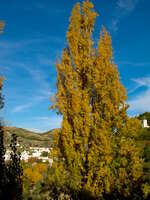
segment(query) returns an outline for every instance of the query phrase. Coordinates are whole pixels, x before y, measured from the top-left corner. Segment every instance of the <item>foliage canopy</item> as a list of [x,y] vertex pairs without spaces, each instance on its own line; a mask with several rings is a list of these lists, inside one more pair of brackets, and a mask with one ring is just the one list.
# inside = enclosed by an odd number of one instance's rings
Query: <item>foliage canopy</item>
[[95,47],[92,35],[94,28],[95,19],[98,15],[93,9],[93,4],[88,1],[84,1],[82,7],[79,2],[74,6],[70,20],[70,24],[67,33],[67,44],[62,53],[61,59],[58,58],[56,65],[57,71],[57,91],[55,95],[55,99],[52,99],[53,104],[50,109],[57,109],[58,114],[63,115],[62,126],[60,131],[55,131],[54,138],[54,145],[52,155],[54,160],[53,165],[55,173],[50,179],[50,183],[58,183],[63,192],[71,191],[72,198],[76,199],[88,199],[97,198],[101,199],[109,197],[109,199],[114,198],[118,195],[123,199],[127,198],[132,194],[133,199],[139,199],[139,195],[136,191],[138,187],[139,194],[142,190],[141,188],[142,166],[143,161],[139,156],[139,149],[136,147],[134,139],[138,134],[142,124],[136,119],[129,119],[126,113],[128,106],[125,102],[127,100],[126,91],[120,80],[118,71],[113,59],[113,52],[111,44],[111,38],[109,33],[103,26],[100,35],[100,39]]

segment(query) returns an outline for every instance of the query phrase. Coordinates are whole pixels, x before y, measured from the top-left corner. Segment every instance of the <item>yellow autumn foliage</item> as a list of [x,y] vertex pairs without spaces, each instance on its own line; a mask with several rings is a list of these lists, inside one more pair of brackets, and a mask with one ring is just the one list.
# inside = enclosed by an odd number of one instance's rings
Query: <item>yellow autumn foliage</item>
[[24,178],[28,180],[29,184],[32,186],[34,185],[39,181],[43,179],[43,174],[46,174],[47,170],[47,168],[46,164],[40,163],[33,165],[25,169],[24,170]]
[[70,20],[70,24],[66,35],[67,39],[67,45],[62,52],[61,58],[57,60],[56,66],[57,72],[57,91],[53,100],[50,109],[56,109],[58,114],[62,115],[63,118],[60,131],[56,130],[54,136],[54,147],[51,155],[54,161],[53,166],[55,171],[54,175],[50,178],[51,182],[57,182],[73,190],[83,194],[85,191],[92,197],[100,199],[116,190],[122,197],[126,197],[132,194],[133,188],[142,176],[142,167],[143,161],[139,156],[140,149],[137,148],[135,143],[134,138],[138,136],[141,126],[138,120],[129,118],[126,112],[129,105],[126,104],[127,97],[126,90],[120,81],[119,73],[116,65],[113,59],[113,52],[111,38],[109,32],[103,27],[100,33],[100,37],[96,48],[91,34],[94,29],[95,18],[99,15],[93,9],[93,4],[87,0],[83,2],[83,6],[78,3],[74,6]]
[[4,33],[3,32],[3,30],[5,26],[5,22],[1,21],[0,22],[0,34]]

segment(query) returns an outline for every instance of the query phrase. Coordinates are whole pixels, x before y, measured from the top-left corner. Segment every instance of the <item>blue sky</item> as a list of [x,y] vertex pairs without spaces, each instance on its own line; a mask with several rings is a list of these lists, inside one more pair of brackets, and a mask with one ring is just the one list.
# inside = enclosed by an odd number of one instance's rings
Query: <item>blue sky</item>
[[[61,117],[54,112],[47,109],[51,104],[49,98],[50,95],[54,95],[56,91],[56,70],[54,65],[56,61],[56,57],[61,55],[61,51],[66,44],[66,40],[65,36],[69,23],[69,19],[72,9],[76,2],[83,2],[75,0],[28,0],[24,1],[14,0],[6,0],[0,2],[0,21],[5,21],[6,25],[4,29],[4,33],[0,36],[0,72],[3,72],[7,80],[4,82],[3,93],[5,96],[5,109],[0,113],[5,119],[7,125],[20,127],[39,132],[41,132],[62,126],[61,125]],[[94,40],[99,39],[99,33],[103,24],[112,36],[112,44],[114,51],[114,59],[120,73],[121,80],[127,90],[128,102],[130,106],[127,113],[132,116],[142,113],[146,111],[150,111],[150,43],[150,11],[149,13],[150,4],[150,0],[93,0],[95,10],[99,15],[96,20],[95,27],[95,31],[93,34]]]

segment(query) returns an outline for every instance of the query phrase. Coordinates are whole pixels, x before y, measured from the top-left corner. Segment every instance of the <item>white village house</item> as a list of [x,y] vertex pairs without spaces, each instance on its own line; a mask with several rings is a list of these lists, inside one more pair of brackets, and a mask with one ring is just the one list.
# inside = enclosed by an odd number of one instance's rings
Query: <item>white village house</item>
[[[25,160],[25,161],[29,159],[30,158],[34,157],[40,159],[44,162],[48,161],[50,164],[51,165],[53,161],[52,159],[51,159],[47,156],[43,157],[45,156],[42,156],[43,151],[44,152],[47,152],[48,154],[50,153],[50,149],[49,148],[39,147],[30,147],[30,150],[29,151],[25,150],[22,152],[21,153],[21,160]],[[11,151],[9,150],[7,150],[5,156],[5,160],[9,160],[10,159],[10,155]],[[18,143],[17,146],[20,146]]]
[[145,118],[142,122],[142,127],[144,128],[148,128],[149,127],[147,123],[147,120]]

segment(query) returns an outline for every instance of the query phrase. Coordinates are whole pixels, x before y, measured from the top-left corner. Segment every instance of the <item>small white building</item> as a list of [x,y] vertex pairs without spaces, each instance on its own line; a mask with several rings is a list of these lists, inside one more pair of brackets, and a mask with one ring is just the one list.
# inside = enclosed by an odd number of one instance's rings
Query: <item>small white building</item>
[[147,120],[145,118],[142,122],[143,129],[144,128],[148,128],[149,127],[147,123]]
[[[49,156],[42,157],[44,156],[41,156],[43,152],[47,152],[49,154],[51,149],[42,147],[30,147],[30,151],[28,151],[24,150],[21,154],[21,160],[28,160],[30,158],[35,157],[39,159],[43,160],[43,162],[49,161],[47,162],[51,163],[49,164],[52,165],[53,160],[48,157]],[[10,156],[11,152],[10,150],[7,150],[5,156],[5,160],[10,160]]]

